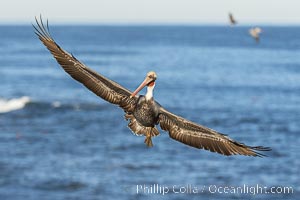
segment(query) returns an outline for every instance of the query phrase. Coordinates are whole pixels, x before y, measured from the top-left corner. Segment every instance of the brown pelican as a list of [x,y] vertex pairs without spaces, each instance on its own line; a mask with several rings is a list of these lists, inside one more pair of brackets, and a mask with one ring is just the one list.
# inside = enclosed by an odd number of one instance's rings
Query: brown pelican
[[229,13],[229,15],[230,25],[233,26],[237,24],[237,22],[234,18],[232,14],[233,13]]
[[261,28],[257,27],[249,29],[249,33],[256,41],[258,43],[260,39],[260,33],[262,32]]
[[[227,136],[211,129],[195,123],[169,112],[153,99],[153,92],[157,77],[156,73],[152,71],[148,72],[144,80],[137,89],[133,92],[123,87],[117,83],[94,71],[75,58],[74,56],[63,49],[56,43],[49,33],[48,22],[46,27],[41,18],[39,22],[36,18],[35,32],[41,41],[48,49],[64,70],[73,78],[84,85],[98,96],[111,103],[120,106],[125,112],[125,119],[130,121],[128,126],[135,135],[144,135],[146,145],[150,147],[153,144],[151,138],[160,134],[156,126],[159,124],[162,130],[168,131],[171,138],[190,146],[201,149],[207,150],[228,156],[231,155],[264,156],[259,151],[268,151],[270,148],[259,146],[251,147],[233,140]],[[138,91],[147,86],[147,92],[145,96],[138,95]]]

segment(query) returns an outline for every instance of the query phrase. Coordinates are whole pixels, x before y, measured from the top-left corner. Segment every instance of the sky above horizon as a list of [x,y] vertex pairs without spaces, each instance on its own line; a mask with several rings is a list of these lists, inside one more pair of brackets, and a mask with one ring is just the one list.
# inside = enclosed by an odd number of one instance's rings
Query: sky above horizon
[[42,14],[44,18],[48,18],[52,23],[61,24],[228,24],[228,12],[232,12],[240,25],[256,24],[285,25],[295,24],[300,26],[300,0],[86,0],[82,1],[66,0],[50,0],[46,1],[40,0],[28,0],[24,1],[16,0],[11,0],[0,3],[0,24],[30,24],[34,21],[34,17]]

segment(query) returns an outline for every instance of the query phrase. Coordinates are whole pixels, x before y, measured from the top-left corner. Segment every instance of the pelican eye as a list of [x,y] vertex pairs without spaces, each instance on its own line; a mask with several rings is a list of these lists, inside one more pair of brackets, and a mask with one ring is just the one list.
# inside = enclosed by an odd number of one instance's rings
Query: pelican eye
[[154,80],[156,80],[156,77],[155,76],[151,74],[152,75],[147,76],[150,78]]

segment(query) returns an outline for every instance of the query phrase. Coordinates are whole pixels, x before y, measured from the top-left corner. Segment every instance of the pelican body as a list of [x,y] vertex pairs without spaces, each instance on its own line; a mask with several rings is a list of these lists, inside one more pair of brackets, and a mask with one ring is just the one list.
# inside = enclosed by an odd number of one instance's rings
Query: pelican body
[[[148,72],[144,80],[137,89],[133,92],[123,87],[117,83],[94,71],[75,58],[74,56],[63,49],[54,41],[49,32],[48,23],[46,27],[40,17],[40,21],[36,19],[35,32],[41,41],[47,48],[64,70],[74,79],[81,83],[91,91],[104,100],[116,105],[123,109],[125,113],[125,119],[129,121],[128,126],[135,135],[145,136],[145,144],[150,147],[153,146],[152,137],[159,135],[157,124],[163,130],[168,132],[171,138],[194,148],[203,149],[218,153],[226,156],[233,155],[258,156],[264,156],[259,151],[267,151],[271,149],[267,147],[257,146],[252,147],[239,142],[235,141],[227,136],[214,130],[188,120],[172,113],[163,108],[159,103],[154,100],[153,93],[157,77],[156,73],[152,71]],[[144,87],[147,87],[147,93],[144,95],[137,95]]]
[[153,99],[147,100],[146,97],[141,95],[138,100],[133,113],[134,116],[140,124],[146,127],[153,127],[157,124],[158,120],[159,113],[159,109],[158,105]]

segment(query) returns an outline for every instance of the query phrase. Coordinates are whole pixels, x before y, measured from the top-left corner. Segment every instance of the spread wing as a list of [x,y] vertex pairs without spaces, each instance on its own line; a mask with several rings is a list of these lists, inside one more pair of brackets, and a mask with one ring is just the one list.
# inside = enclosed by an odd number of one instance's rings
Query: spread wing
[[49,32],[48,21],[45,27],[41,17],[39,22],[36,17],[36,25],[32,27],[34,27],[37,35],[41,41],[47,48],[61,66],[70,76],[76,80],[81,83],[98,96],[111,103],[116,104],[123,108],[126,111],[131,111],[137,99],[137,97],[130,98],[131,92],[117,83],[92,70],[78,60],[72,55],[60,47],[54,40],[51,36]]
[[228,156],[231,155],[237,155],[235,154],[250,156],[265,156],[257,151],[269,151],[271,148],[259,146],[251,147],[233,140],[225,135],[208,128],[192,122],[187,120],[172,113],[168,111],[161,107],[160,109],[159,122],[160,125],[163,130],[168,131],[171,138],[190,146],[201,149],[207,150]]

